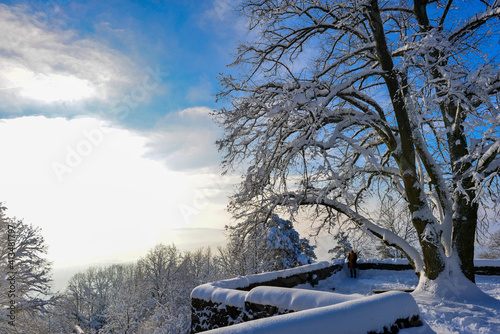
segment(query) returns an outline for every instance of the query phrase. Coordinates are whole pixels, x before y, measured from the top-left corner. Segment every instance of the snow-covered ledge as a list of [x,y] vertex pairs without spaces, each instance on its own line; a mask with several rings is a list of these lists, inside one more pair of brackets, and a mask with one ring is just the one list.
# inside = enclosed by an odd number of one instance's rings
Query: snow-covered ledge
[[326,261],[311,264],[284,270],[240,277],[204,284],[197,287],[191,292],[192,310],[192,322],[191,331],[194,333],[219,327],[226,326],[249,320],[249,314],[245,312],[245,298],[247,297],[248,291],[258,286],[262,286],[291,287],[308,282],[313,278],[320,280],[327,278],[337,271],[342,270],[343,266],[340,264],[333,264]]
[[208,331],[207,333],[215,334],[234,333],[243,334],[247,333],[274,334],[307,333],[324,334],[333,332],[340,333],[396,333],[403,328],[417,327],[423,325],[420,319],[420,313],[418,305],[410,294],[399,292],[390,292],[380,295],[375,295],[335,304],[277,316],[270,318],[265,318]]
[[230,289],[250,290],[251,287],[260,285],[274,281],[281,278],[289,278],[297,276],[297,275],[306,274],[332,267],[332,263],[325,261],[301,266],[289,269],[246,276],[241,276],[234,278],[204,284],[197,287],[191,292],[191,298],[203,299],[208,301],[214,290],[219,288]]
[[[323,262],[285,270],[241,277],[204,284],[194,289],[191,294],[192,306],[192,333],[208,330],[240,323],[253,319],[305,310],[339,303],[343,297],[335,296],[335,294],[323,295],[325,293],[308,290],[306,294],[297,289],[286,294],[281,293],[279,298],[275,298],[280,289],[267,288],[258,286],[291,287],[305,283],[315,275],[321,280],[342,269],[346,265],[342,259],[333,263]],[[393,270],[413,270],[406,259],[393,260],[373,260],[361,260],[357,263],[360,270],[372,269]],[[481,275],[500,275],[500,260],[475,260],[476,274]]]
[[500,275],[500,260],[496,259],[497,260],[480,259],[476,259],[474,260],[476,275]]
[[[360,259],[358,262],[358,270],[367,270],[371,269],[380,270],[414,270],[407,259],[387,259],[383,260],[377,259]],[[500,260],[475,259],[474,262],[475,267],[476,275],[500,275]]]
[[246,305],[253,304],[271,306],[277,308],[296,312],[345,302],[365,297],[364,295],[358,294],[342,294],[330,292],[301,289],[297,289],[263,286],[259,286],[248,292],[245,298]]

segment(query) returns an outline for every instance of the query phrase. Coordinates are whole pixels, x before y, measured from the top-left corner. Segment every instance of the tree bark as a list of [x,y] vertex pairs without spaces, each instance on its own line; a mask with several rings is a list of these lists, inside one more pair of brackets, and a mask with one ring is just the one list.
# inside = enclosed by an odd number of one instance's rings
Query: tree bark
[[453,242],[454,250],[459,257],[461,270],[467,278],[473,282],[475,282],[474,251],[474,247],[478,216],[478,203],[470,201],[462,194],[455,194],[456,199],[454,203],[459,203],[458,207],[453,220]]
[[375,38],[376,46],[380,64],[383,70],[387,73],[384,77],[391,99],[398,125],[401,143],[401,151],[394,153],[403,180],[410,211],[413,217],[412,221],[417,231],[422,250],[425,268],[424,272],[427,278],[435,280],[445,268],[444,253],[440,244],[440,236],[435,227],[435,221],[429,219],[431,215],[423,219],[421,213],[429,211],[427,204],[423,199],[424,195],[420,185],[416,170],[416,158],[410,121],[408,115],[408,111],[403,94],[403,91],[398,80],[391,54],[388,48],[377,0],[371,0],[369,14],[371,28]]

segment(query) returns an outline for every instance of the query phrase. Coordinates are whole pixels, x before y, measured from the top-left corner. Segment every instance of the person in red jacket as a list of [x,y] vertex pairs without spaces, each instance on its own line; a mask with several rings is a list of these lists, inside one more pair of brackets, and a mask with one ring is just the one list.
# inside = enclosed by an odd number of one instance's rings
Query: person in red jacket
[[351,250],[348,257],[348,266],[350,270],[351,278],[353,278],[353,274],[354,274],[354,278],[356,278],[357,256],[357,254],[352,250]]

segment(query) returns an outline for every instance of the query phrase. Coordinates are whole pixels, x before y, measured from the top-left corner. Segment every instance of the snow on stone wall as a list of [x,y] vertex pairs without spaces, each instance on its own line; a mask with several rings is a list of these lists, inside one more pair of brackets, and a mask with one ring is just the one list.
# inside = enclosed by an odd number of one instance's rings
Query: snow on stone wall
[[[230,293],[229,289],[243,289],[258,284],[267,283],[282,278],[286,278],[309,273],[327,268],[332,266],[330,262],[325,261],[317,263],[311,264],[289,269],[278,271],[240,277],[204,284],[197,287],[191,292],[191,298],[202,299],[211,302],[213,294],[218,290],[219,298],[223,298],[219,295],[225,292]],[[243,297],[243,294],[238,295]]]
[[[231,325],[256,318],[289,312],[289,310],[278,309],[277,307],[261,307],[262,305],[244,303],[249,292],[243,290],[250,290],[260,285],[283,286],[291,287],[308,282],[315,274],[320,280],[328,277],[334,272],[342,269],[341,265],[334,265],[325,261],[285,270],[241,277],[204,284],[197,287],[191,292],[192,310],[191,332],[194,333],[214,328]],[[244,308],[247,305],[249,309]]]
[[245,301],[249,303],[274,306],[280,308],[295,311],[307,310],[308,309],[332,305],[364,297],[362,294],[351,294],[349,295],[330,292],[299,289],[284,288],[264,286],[253,288],[246,296]]
[[500,260],[498,259],[475,259],[474,262],[475,266],[478,267],[500,267]]
[[[192,304],[192,333],[219,327],[232,325],[254,319],[292,312],[305,310],[345,302],[342,298],[351,299],[357,299],[355,295],[347,297],[341,297],[337,294],[314,291],[301,292],[298,288],[293,292],[286,292],[280,287],[290,287],[307,282],[313,274],[318,274],[319,278],[323,279],[345,266],[344,260],[340,259],[330,263],[326,261],[285,270],[241,277],[204,284],[194,289],[191,294]],[[370,259],[366,260],[360,259],[359,264],[359,269],[379,269],[400,270],[411,269],[406,259],[392,259],[380,260]],[[480,275],[500,275],[500,260],[475,260],[476,272]]]
[[474,261],[476,274],[479,275],[500,275],[500,260],[479,259],[475,259]]
[[[357,263],[368,263],[385,264],[406,265],[410,262],[406,259],[358,259]],[[476,267],[500,267],[500,259],[474,259],[474,263]],[[336,259],[333,263],[339,264],[343,264],[347,260],[341,259]]]
[[245,299],[248,292],[246,291],[235,290],[229,289],[220,288],[215,290],[212,294],[210,299],[212,302],[231,306],[240,307],[244,306]]
[[383,294],[360,298],[332,305],[252,321],[205,332],[213,334],[236,333],[243,334],[248,333],[271,334],[313,333],[317,334],[337,332],[345,334],[352,333],[375,333],[394,332],[402,328],[421,326],[419,307],[410,294],[399,292],[389,292]]
[[[360,259],[357,261],[358,269],[361,270],[375,269],[382,270],[412,270],[412,267],[407,259],[386,259],[382,260],[376,259]],[[475,264],[476,274],[481,275],[500,275],[500,260],[476,259],[474,261]],[[333,262],[341,265],[345,265],[346,260],[342,259],[338,259]]]

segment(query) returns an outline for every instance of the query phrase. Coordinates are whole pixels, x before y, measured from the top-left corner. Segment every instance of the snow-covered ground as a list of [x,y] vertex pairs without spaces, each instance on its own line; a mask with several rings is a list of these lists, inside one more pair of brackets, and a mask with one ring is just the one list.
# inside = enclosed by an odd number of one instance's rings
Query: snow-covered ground
[[[500,333],[500,276],[484,276],[476,275],[476,282],[479,288],[496,299],[480,298],[475,301],[446,301],[421,293],[412,293],[419,306],[423,320],[437,333]],[[415,289],[418,284],[418,279],[412,270],[399,271],[379,270],[358,270],[358,278],[352,280],[345,269],[323,281],[313,288],[308,284],[300,285],[296,288],[330,291],[334,288],[336,293],[372,295],[372,289]],[[433,333],[427,328],[402,329],[399,333]]]

